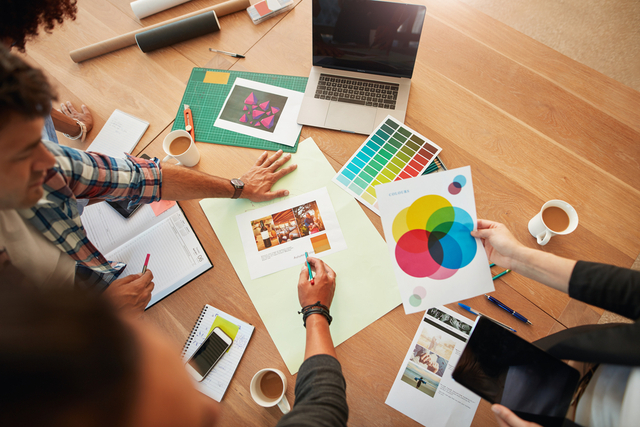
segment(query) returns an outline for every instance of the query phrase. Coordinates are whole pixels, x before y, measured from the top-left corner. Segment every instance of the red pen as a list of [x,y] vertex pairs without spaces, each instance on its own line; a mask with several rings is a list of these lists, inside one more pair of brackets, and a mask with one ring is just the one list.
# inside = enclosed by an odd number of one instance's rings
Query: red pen
[[195,143],[195,131],[193,121],[193,115],[189,105],[185,104],[184,105],[184,112],[185,130],[190,133],[193,140]]
[[150,258],[150,254],[147,254],[143,267],[141,275],[142,274],[144,275],[147,270],[148,263]]

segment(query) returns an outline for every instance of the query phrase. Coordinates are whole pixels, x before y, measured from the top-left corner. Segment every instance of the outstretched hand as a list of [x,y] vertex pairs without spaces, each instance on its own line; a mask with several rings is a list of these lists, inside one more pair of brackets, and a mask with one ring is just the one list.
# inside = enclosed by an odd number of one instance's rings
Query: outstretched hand
[[91,113],[88,108],[84,105],[81,106],[82,112],[77,111],[71,103],[68,101],[60,105],[60,111],[67,116],[84,123],[86,127],[86,132],[89,133],[93,126],[93,118]]
[[481,239],[485,249],[489,261],[495,263],[501,267],[509,269],[512,268],[513,257],[518,250],[525,247],[519,242],[518,242],[504,224],[492,221],[482,219],[478,219],[478,227],[477,231],[472,231],[470,235]]
[[116,280],[109,285],[104,294],[110,298],[117,309],[134,314],[142,315],[151,298],[151,293],[154,288],[152,271],[148,270],[143,274],[134,274]]
[[291,154],[283,154],[282,150],[280,150],[269,157],[266,151],[260,155],[255,164],[250,170],[240,177],[245,185],[241,197],[256,202],[266,201],[281,197],[287,196],[290,191],[283,189],[276,191],[271,191],[271,189],[276,182],[296,169],[297,165],[290,165],[281,169],[280,168],[291,159]]
[[298,289],[299,300],[302,307],[314,304],[318,302],[328,307],[332,306],[331,305],[335,290],[335,283],[336,273],[325,263],[320,259],[309,257],[308,261],[315,274],[313,281],[309,281],[309,276],[308,269],[305,262],[302,268],[299,278]]
[[494,413],[495,413],[497,422],[500,427],[541,427],[540,425],[532,422],[525,421],[520,418],[507,408],[503,406],[498,404],[494,404],[491,408]]

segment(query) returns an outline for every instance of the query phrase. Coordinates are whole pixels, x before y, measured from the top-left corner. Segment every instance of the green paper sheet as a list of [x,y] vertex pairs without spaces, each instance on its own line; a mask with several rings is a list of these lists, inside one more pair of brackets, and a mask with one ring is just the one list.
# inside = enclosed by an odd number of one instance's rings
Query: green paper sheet
[[[333,321],[330,329],[334,343],[337,346],[400,304],[401,300],[386,243],[355,200],[331,181],[336,172],[310,137],[299,144],[298,152],[293,155],[290,162],[298,165],[298,169],[277,183],[273,189],[287,188],[291,197],[306,193],[323,187],[327,188],[347,244],[347,250],[322,257],[336,272],[336,289],[331,309]],[[235,217],[239,214],[274,202],[254,203],[244,199],[205,199],[200,202],[204,212],[212,226],[291,374],[296,374],[304,359],[305,333],[301,315],[297,313],[300,308],[297,292],[297,283],[301,268],[306,270],[306,263],[254,280],[250,279],[245,255]]]

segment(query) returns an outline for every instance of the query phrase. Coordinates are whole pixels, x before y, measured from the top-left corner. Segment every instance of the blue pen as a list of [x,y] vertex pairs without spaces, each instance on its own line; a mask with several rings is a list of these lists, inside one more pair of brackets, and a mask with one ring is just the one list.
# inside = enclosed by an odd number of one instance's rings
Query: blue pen
[[531,325],[532,323],[526,318],[522,315],[518,313],[514,310],[510,308],[495,298],[491,296],[485,294],[488,300],[495,304],[499,307],[503,309],[511,314],[519,320],[523,322]]
[[308,261],[308,254],[309,253],[305,252],[305,260],[308,268],[309,276],[309,280],[313,285],[313,277],[311,267]]
[[513,332],[517,332],[516,330],[503,323],[500,322],[474,309],[473,309],[466,305],[461,303],[458,303],[459,306],[475,315],[480,316],[482,316],[503,327]]

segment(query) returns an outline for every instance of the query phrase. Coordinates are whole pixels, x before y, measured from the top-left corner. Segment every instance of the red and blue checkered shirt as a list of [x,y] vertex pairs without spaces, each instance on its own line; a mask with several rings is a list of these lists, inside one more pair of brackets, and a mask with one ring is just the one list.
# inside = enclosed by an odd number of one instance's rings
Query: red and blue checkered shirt
[[55,156],[57,163],[47,174],[43,185],[44,195],[34,207],[17,211],[50,241],[76,261],[76,282],[89,286],[105,287],[118,277],[125,267],[125,263],[108,261],[89,240],[80,219],[77,199],[130,200],[130,204],[149,203],[160,200],[162,176],[161,169],[157,160],[151,161],[129,156],[125,159],[119,159],[96,153],[88,153],[53,143],[43,141],[48,150]]

